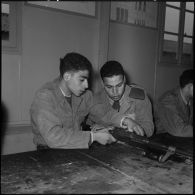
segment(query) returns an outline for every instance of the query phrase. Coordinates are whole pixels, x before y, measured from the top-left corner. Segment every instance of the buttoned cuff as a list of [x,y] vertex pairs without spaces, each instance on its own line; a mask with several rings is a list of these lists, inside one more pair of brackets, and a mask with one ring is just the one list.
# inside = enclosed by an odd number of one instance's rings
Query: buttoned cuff
[[132,114],[128,114],[122,118],[120,123],[120,127],[125,128],[126,128],[126,125],[123,125],[123,121],[127,118],[129,118],[133,120],[135,120],[135,114],[134,113]]
[[90,135],[90,139],[88,145],[89,146],[93,143],[94,139],[93,138],[93,132],[91,130]]
[[92,144],[94,140],[93,137],[93,132],[90,132],[91,136],[91,142]]
[[123,124],[123,121],[127,118],[129,117],[125,116],[121,119],[120,126],[120,127],[125,128],[126,128],[126,125]]

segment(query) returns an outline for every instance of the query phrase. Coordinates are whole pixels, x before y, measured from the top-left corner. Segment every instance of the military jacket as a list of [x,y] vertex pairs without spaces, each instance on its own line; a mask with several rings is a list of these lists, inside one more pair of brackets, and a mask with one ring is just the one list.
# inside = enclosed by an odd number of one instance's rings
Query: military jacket
[[[135,117],[135,121],[143,128],[147,137],[149,137],[153,134],[154,130],[153,117],[152,112],[152,108],[151,103],[144,89],[141,88],[136,85],[126,85],[125,87],[125,91],[121,99],[120,100],[120,108],[119,113],[122,114],[126,114],[124,115],[130,114],[134,116]],[[104,106],[108,108],[112,108],[113,101],[108,97],[104,89],[101,89],[95,96],[95,98],[104,103]]]
[[178,87],[173,89],[166,92],[160,97],[155,105],[155,122],[157,130],[157,133],[161,133],[166,132],[174,136],[187,137],[193,137],[193,102],[190,102],[190,105],[186,105],[183,100],[180,92],[180,88]]

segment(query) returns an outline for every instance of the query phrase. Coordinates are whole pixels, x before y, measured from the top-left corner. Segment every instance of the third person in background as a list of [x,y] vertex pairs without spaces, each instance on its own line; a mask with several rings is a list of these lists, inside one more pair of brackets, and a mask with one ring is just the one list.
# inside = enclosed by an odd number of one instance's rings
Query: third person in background
[[170,135],[182,137],[193,137],[193,87],[194,73],[193,69],[189,69],[184,71],[179,78],[179,84],[180,85],[175,88],[165,92],[158,100],[155,106],[155,120],[157,131],[157,133],[169,133]]

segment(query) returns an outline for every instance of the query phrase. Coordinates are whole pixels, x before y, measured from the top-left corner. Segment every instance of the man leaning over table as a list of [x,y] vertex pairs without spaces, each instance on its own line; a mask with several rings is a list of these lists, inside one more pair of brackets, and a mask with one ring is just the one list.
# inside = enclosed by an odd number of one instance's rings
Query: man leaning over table
[[[72,52],[66,54],[60,61],[60,76],[42,86],[36,93],[30,109],[31,123],[34,136],[33,140],[38,149],[51,148],[63,148],[67,149],[74,148],[87,148],[95,141],[103,145],[111,143],[116,141],[114,137],[107,131],[92,132],[90,131],[82,131],[81,124],[88,113],[93,120],[99,123],[125,128],[132,132],[136,124],[131,121],[133,120],[125,115],[122,115],[113,110],[106,107],[102,104],[95,101],[92,92],[88,88],[88,82],[89,76],[92,70],[92,66],[89,60],[84,56],[78,53]],[[139,134],[143,134],[142,130],[139,130]]]
[[[102,79],[103,87],[95,96],[98,102],[104,103],[104,108],[111,109],[115,109],[119,114],[123,114],[127,115],[132,118],[132,123],[136,125],[133,126],[133,130],[136,134],[148,137],[152,136],[154,129],[152,110],[152,106],[150,101],[145,90],[137,85],[133,84],[128,85],[126,82],[125,72],[122,66],[119,62],[114,60],[110,60],[103,65],[100,70],[100,75]],[[100,124],[95,124],[93,120],[90,120],[90,114],[87,122],[91,127],[92,131],[96,131],[99,129],[103,129],[103,126]],[[112,129],[112,127],[109,128]]]

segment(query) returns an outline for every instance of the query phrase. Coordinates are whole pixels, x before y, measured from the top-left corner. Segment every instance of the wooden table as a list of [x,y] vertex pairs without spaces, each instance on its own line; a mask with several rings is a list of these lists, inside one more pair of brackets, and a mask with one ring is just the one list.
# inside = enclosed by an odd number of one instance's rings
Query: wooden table
[[79,193],[83,194],[92,193],[148,193],[154,194],[159,193],[193,193],[193,164],[189,165],[184,163],[180,163],[169,160],[164,163],[157,162],[141,155],[139,150],[134,147],[124,144],[116,143],[106,146],[95,144],[89,149],[73,149],[71,150],[55,149],[28,152],[1,156],[1,193],[59,193],[63,194],[70,193]]

